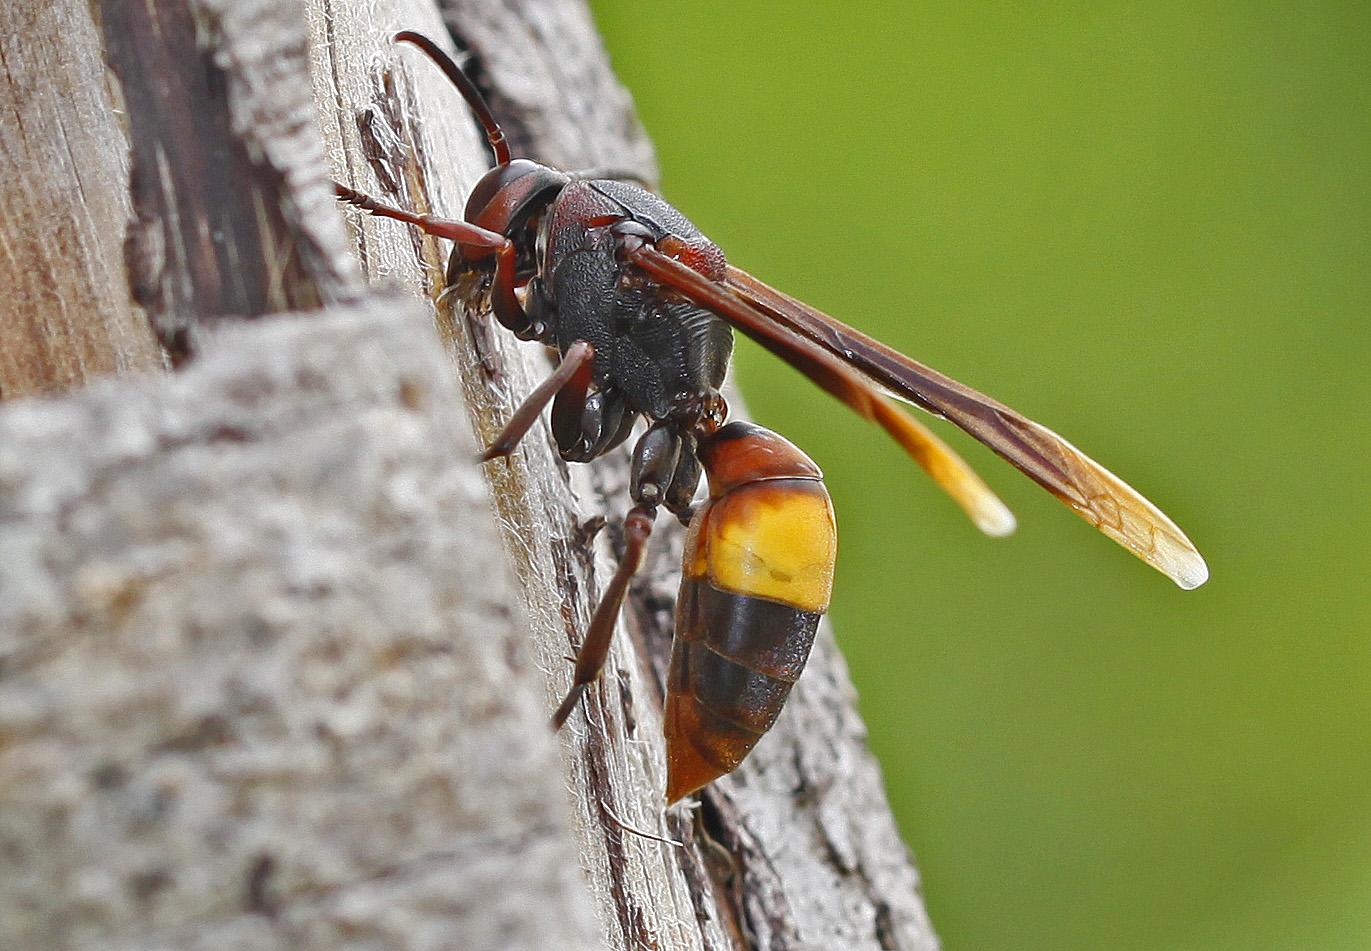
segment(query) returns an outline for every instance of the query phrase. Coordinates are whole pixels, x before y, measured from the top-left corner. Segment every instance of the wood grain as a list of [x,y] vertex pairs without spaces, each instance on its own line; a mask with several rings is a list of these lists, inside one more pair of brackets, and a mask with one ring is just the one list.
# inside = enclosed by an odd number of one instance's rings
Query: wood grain
[[[827,629],[779,724],[739,771],[705,791],[698,804],[664,812],[660,697],[680,566],[681,528],[662,518],[633,594],[606,673],[562,733],[583,856],[612,948],[932,948],[937,944],[918,893],[918,878],[888,810],[877,767],[867,751],[850,681]],[[615,165],[650,183],[657,173],[626,95],[611,78],[586,9],[573,2],[454,2],[443,5],[444,20],[523,152],[571,169]],[[347,184],[408,208],[453,216],[488,161],[474,123],[433,66],[413,51],[383,42],[397,27],[431,32],[430,21],[381,12],[365,46],[341,35],[339,9],[322,3],[312,17],[316,42],[334,43],[325,74],[336,81],[318,93],[322,112],[335,102],[349,103],[353,113],[324,123],[342,139],[331,151]],[[586,629],[596,590],[608,580],[621,545],[619,526],[628,505],[626,451],[585,466],[562,466],[545,427],[536,427],[510,462],[488,466],[497,511],[526,599],[550,711],[570,682],[568,657]],[[542,352],[490,327],[487,315],[467,313],[442,301],[436,315],[451,345],[480,441],[489,441],[528,391],[551,369]],[[359,249],[373,279],[412,281],[433,301],[441,297],[446,248],[397,230],[395,223],[355,216]],[[582,538],[602,518],[608,521],[588,559]],[[449,155],[461,143],[477,146],[477,155]],[[359,82],[370,97],[348,90]]]
[[163,356],[143,315],[131,302],[123,264],[123,233],[132,208],[127,188],[128,148],[117,91],[106,83],[100,36],[87,4],[73,0],[16,0],[0,5],[0,205],[5,211],[0,234],[0,279],[5,301],[0,318],[0,400],[41,393],[55,394],[105,375],[154,372],[162,366]]
[[[680,562],[680,526],[661,520],[604,676],[552,747],[544,720],[567,688],[573,652],[620,548],[628,469],[623,452],[588,466],[565,466],[540,423],[511,460],[488,465],[460,492],[443,480],[474,478],[474,456],[550,366],[546,356],[443,297],[447,248],[402,226],[337,209],[329,177],[411,209],[455,215],[490,160],[475,122],[432,64],[388,39],[401,27],[458,42],[522,151],[569,168],[613,168],[651,183],[657,171],[627,94],[612,77],[586,7],[571,0],[455,0],[440,9],[419,1],[103,0],[63,29],[110,64],[80,66],[93,119],[87,123],[112,212],[82,235],[85,296],[31,276],[25,293],[74,307],[103,301],[126,316],[145,362],[126,356],[108,315],[74,344],[41,320],[27,325],[41,346],[6,345],[0,392],[32,391],[162,362],[156,340],[177,360],[199,353],[186,377],[92,391],[50,408],[20,406],[0,418],[0,609],[0,790],[0,839],[28,861],[0,867],[0,944],[67,948],[79,933],[106,947],[592,947],[591,918],[608,948],[922,949],[936,947],[914,869],[894,827],[841,658],[826,627],[779,723],[738,772],[708,788],[695,804],[664,810],[660,692]],[[64,144],[47,105],[23,116],[33,137],[0,157],[22,172]],[[34,35],[38,14],[26,3],[7,8],[4,69],[27,63],[9,37]],[[90,185],[43,195],[67,222],[83,216]],[[287,310],[307,311],[293,330],[239,324]],[[424,320],[436,327],[447,357],[435,360]],[[5,223],[12,248],[29,222]],[[38,272],[67,260],[48,247]],[[32,93],[12,80],[11,101]]]

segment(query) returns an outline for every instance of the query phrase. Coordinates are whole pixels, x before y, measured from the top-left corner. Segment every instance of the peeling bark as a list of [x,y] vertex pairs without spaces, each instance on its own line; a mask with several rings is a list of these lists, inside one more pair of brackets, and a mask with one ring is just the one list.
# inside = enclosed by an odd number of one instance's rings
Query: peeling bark
[[106,0],[100,6],[106,56],[122,91],[131,139],[133,218],[127,240],[127,262],[134,299],[146,310],[161,343],[175,361],[188,357],[194,348],[193,334],[211,329],[216,320],[309,309],[350,297],[358,288],[341,233],[326,219],[302,215],[301,204],[324,202],[330,193],[307,89],[300,82],[306,55],[299,8],[291,4],[218,0],[150,3]]

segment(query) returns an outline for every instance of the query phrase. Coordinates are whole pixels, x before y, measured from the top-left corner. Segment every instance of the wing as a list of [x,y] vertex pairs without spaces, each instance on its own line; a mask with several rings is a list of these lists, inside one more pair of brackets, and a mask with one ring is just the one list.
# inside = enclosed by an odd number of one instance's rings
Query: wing
[[909,416],[834,355],[743,303],[733,291],[706,278],[680,262],[648,245],[632,253],[637,264],[659,281],[714,312],[809,377],[815,383],[862,416],[885,429],[988,536],[999,537],[1012,533],[1017,525],[1012,513],[961,457],[921,423]]
[[[909,419],[857,376],[868,378],[885,390],[959,426],[1051,492],[1090,523],[1188,590],[1208,580],[1208,566],[1184,533],[1147,499],[1058,435],[995,400],[944,375],[730,266],[723,283],[712,282],[657,248],[646,247],[633,256],[639,265],[659,280],[712,311],[813,379],[816,383],[886,429],[918,460],[886,413]],[[874,408],[864,412],[844,390],[854,382],[864,390]]]

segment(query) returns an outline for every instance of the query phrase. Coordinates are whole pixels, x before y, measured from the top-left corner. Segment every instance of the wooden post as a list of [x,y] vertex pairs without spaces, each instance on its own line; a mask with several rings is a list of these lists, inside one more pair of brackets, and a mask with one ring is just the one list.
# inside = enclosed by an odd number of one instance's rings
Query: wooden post
[[[490,159],[470,114],[431,63],[388,40],[401,27],[460,42],[520,151],[566,168],[614,167],[653,181],[652,156],[579,1],[451,2],[439,10],[413,0],[294,5],[276,0],[103,0],[99,27],[124,114],[108,147],[130,149],[128,285],[171,356],[201,355],[183,380],[78,396],[69,418],[21,406],[0,418],[0,512],[0,550],[22,554],[20,571],[0,572],[0,736],[0,789],[18,790],[0,826],[33,865],[0,872],[0,943],[60,946],[77,928],[112,943],[160,940],[184,947],[231,936],[248,946],[589,947],[592,917],[607,948],[915,949],[937,947],[855,712],[844,666],[827,629],[780,722],[743,767],[690,804],[664,810],[659,690],[679,569],[681,533],[662,520],[607,670],[553,746],[544,719],[567,687],[572,652],[612,566],[627,500],[624,456],[565,467],[540,423],[511,460],[476,469],[472,457],[549,367],[545,354],[442,300],[446,248],[395,223],[338,211],[328,193],[329,176],[395,204],[453,215]],[[316,327],[223,329],[229,320],[314,309]],[[437,327],[455,374],[445,385],[426,335],[399,316],[418,307]],[[119,406],[133,407],[114,441],[94,438]]]

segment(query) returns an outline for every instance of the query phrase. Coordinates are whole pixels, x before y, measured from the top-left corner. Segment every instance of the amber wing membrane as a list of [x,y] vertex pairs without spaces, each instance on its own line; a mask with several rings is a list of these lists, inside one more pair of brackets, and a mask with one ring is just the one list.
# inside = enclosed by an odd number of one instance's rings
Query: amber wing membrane
[[637,252],[636,262],[655,277],[708,308],[809,377],[812,381],[867,419],[883,427],[988,536],[1000,537],[1012,533],[1016,526],[1013,514],[960,456],[920,422],[911,417],[839,359],[816,344],[784,328],[772,318],[742,301],[729,287],[708,280],[680,262],[650,247]]
[[[1161,511],[1131,487],[1055,433],[989,397],[910,358],[868,336],[730,266],[724,284],[714,284],[658,250],[651,249],[639,260],[646,270],[716,313],[806,374],[830,392],[853,405],[833,384],[833,378],[856,371],[888,392],[957,425],[1043,486],[1092,524],[1185,589],[1196,588],[1208,579],[1208,566],[1184,533]],[[872,413],[863,413],[888,428],[892,427]]]

